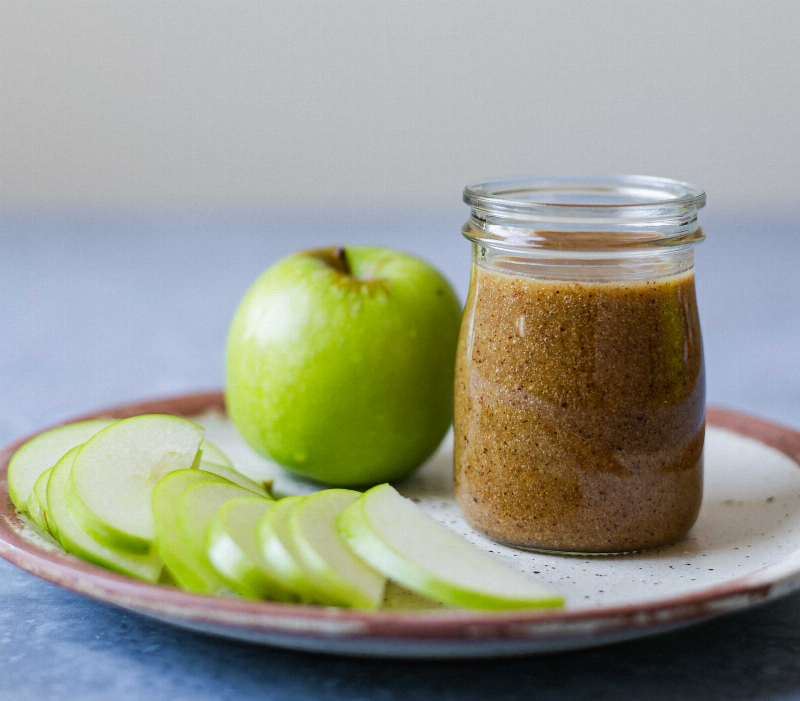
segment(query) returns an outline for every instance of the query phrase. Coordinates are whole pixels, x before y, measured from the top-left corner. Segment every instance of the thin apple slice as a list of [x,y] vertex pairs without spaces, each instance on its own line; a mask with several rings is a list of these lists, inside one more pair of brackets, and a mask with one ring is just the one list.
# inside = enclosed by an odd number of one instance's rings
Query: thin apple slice
[[82,444],[101,430],[114,423],[114,419],[95,419],[61,426],[43,433],[30,440],[17,450],[10,460],[8,470],[8,482],[9,494],[16,508],[24,513],[28,511],[27,501],[37,479],[46,470],[54,466],[58,460],[74,447]]
[[41,510],[45,529],[57,540],[57,533],[53,523],[49,515],[49,508],[47,500],[47,487],[52,470],[52,468],[47,468],[39,477],[35,482],[33,492]]
[[227,455],[217,446],[205,438],[204,438],[200,445],[202,452],[201,460],[207,462],[235,469],[233,463]]
[[330,605],[374,609],[381,605],[387,579],[354,554],[337,532],[336,519],[343,510],[361,496],[359,492],[343,489],[326,489],[313,494],[295,507],[290,515],[290,534],[299,557],[299,563],[316,583],[323,596],[321,602]]
[[169,472],[193,467],[205,429],[185,419],[164,415],[142,415],[122,420],[103,430],[85,443],[74,462],[71,485],[67,492],[68,505],[74,518],[82,528],[99,542],[116,549],[138,554],[146,554],[151,550],[155,533],[151,502],[153,490],[159,479]]
[[339,533],[353,550],[370,565],[405,588],[443,603],[471,608],[492,609],[534,607],[553,607],[563,605],[563,597],[504,565],[429,516],[410,500],[403,497],[387,483],[368,490],[342,512],[338,520]]
[[209,527],[212,519],[223,504],[238,497],[252,496],[251,492],[231,483],[218,479],[199,481],[185,487],[178,501],[178,526],[186,556],[205,573],[212,572],[219,577],[208,557],[207,542]]
[[234,468],[219,464],[202,460],[199,464],[199,469],[216,474],[239,486],[268,499],[272,499],[272,497],[266,490],[266,489],[251,479],[239,472]]
[[81,529],[72,517],[66,503],[66,490],[69,483],[74,460],[80,449],[79,446],[69,451],[53,468],[47,487],[47,499],[51,518],[55,525],[62,545],[66,551],[95,564],[150,582],[158,582],[163,566],[161,558],[156,555],[138,556],[119,552],[106,547],[96,541]]
[[187,487],[198,482],[218,481],[225,484],[224,479],[214,474],[198,469],[186,469],[172,472],[163,477],[153,490],[152,505],[155,527],[155,545],[165,564],[167,569],[178,586],[193,592],[207,594],[232,593],[205,558],[196,558],[185,546],[179,523],[179,508],[180,498]]
[[27,501],[28,509],[28,514],[31,519],[40,529],[46,533],[49,533],[45,519],[43,510],[34,489],[30,494]]
[[233,590],[246,598],[288,601],[297,599],[293,593],[284,589],[269,563],[265,560],[257,541],[256,524],[276,505],[274,501],[255,496],[235,498],[225,503],[212,518],[208,531],[207,556],[212,565]]
[[265,560],[269,563],[278,581],[285,590],[294,592],[299,600],[308,603],[320,602],[320,591],[310,576],[299,563],[299,555],[289,531],[289,519],[293,509],[303,502],[306,497],[292,496],[276,500],[274,508],[267,512],[257,526],[257,539]]

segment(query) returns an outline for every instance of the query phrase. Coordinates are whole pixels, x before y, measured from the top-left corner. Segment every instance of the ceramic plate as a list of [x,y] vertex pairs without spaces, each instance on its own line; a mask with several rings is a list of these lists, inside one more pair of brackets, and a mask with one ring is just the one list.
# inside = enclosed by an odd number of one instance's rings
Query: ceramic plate
[[[232,638],[290,648],[351,655],[428,658],[502,656],[588,647],[662,632],[756,605],[800,588],[800,433],[730,411],[709,409],[706,449],[706,492],[699,520],[687,538],[669,547],[620,557],[566,557],[531,553],[497,545],[468,528],[452,500],[451,469],[452,445],[450,436],[426,465],[398,488],[436,518],[520,571],[526,572],[566,594],[567,604],[563,610],[494,612],[488,613],[435,607],[396,588],[389,591],[385,608],[376,612],[220,598],[191,594],[166,586],[147,584],[98,568],[65,553],[14,510],[7,492],[7,463],[21,441],[0,452],[0,555],[24,569],[84,595],[180,626]],[[238,468],[254,477],[274,476],[278,495],[313,492],[316,486],[294,479],[254,454],[242,441],[223,413],[222,395],[215,393],[185,396],[117,408],[92,415],[122,417],[143,413],[170,413],[188,416],[206,426],[207,436],[229,454]]]

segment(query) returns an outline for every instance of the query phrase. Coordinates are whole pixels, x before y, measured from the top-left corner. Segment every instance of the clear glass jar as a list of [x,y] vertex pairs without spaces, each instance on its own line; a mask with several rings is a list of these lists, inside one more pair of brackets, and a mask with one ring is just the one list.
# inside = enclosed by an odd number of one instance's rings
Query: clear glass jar
[[573,553],[615,553],[635,551],[671,542],[685,534],[696,520],[702,498],[703,448],[705,417],[705,372],[694,281],[693,249],[704,237],[696,212],[705,205],[705,192],[689,184],[661,178],[628,176],[617,178],[526,179],[485,182],[466,187],[463,198],[472,210],[462,234],[474,244],[471,283],[460,335],[455,382],[455,490],[460,507],[470,524],[498,541],[519,547]]

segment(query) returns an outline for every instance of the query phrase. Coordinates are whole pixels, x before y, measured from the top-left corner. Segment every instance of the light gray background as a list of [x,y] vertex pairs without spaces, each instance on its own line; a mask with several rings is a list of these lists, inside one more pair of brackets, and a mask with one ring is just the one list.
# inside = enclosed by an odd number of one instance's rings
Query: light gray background
[[698,183],[720,204],[771,205],[794,200],[800,190],[800,1],[690,1],[680,2],[584,0],[455,2],[442,0],[270,1],[145,0],[114,2],[1,0],[0,15],[0,200],[5,204],[46,204],[103,206],[316,204],[405,205],[453,203],[467,181],[495,176],[636,173],[675,177]]
[[[318,3],[57,3],[0,1],[0,446],[69,416],[117,403],[220,386],[226,329],[239,298],[262,269],[294,249],[330,243],[390,245],[423,256],[446,272],[463,300],[468,282],[469,247],[457,233],[466,213],[458,198],[464,182],[490,175],[641,171],[692,179],[709,189],[710,203],[700,216],[709,236],[697,254],[698,289],[707,360],[709,400],[800,427],[800,216],[798,140],[800,2]],[[496,662],[400,663],[336,659],[237,644],[183,632],[73,595],[0,561],[0,696],[25,700],[328,699],[472,701],[529,699],[654,700],[800,699],[800,595],[681,633],[595,651]]]

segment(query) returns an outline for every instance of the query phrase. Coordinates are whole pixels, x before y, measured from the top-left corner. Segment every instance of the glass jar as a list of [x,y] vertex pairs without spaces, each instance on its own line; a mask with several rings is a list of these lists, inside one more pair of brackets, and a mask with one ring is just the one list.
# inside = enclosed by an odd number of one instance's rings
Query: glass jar
[[701,504],[705,415],[705,373],[693,269],[693,247],[705,237],[697,221],[697,211],[705,205],[705,192],[687,183],[654,177],[628,176],[616,178],[526,179],[485,182],[466,187],[463,198],[472,210],[462,234],[474,244],[471,282],[460,334],[455,381],[455,491],[461,509],[470,524],[499,542],[525,548],[573,553],[624,553],[669,543],[683,536],[695,522]]

